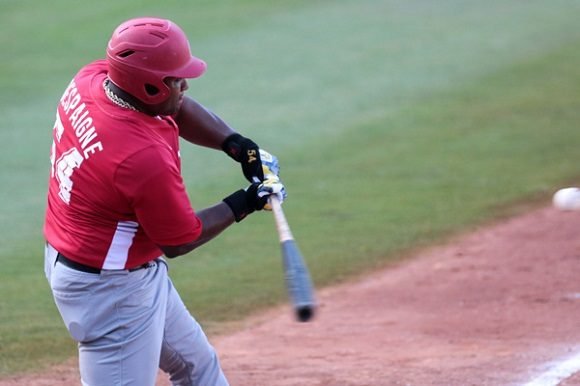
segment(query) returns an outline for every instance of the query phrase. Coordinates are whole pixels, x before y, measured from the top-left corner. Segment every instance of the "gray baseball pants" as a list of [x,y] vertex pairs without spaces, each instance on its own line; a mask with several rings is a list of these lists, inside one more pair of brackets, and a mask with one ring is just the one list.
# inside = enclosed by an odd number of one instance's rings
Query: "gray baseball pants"
[[188,311],[168,276],[166,262],[160,258],[148,267],[131,272],[124,270],[106,270],[98,274],[77,271],[56,261],[57,251],[48,244],[45,251],[45,274],[50,284],[56,305],[72,338],[78,342],[80,375],[83,386],[154,386],[159,368],[168,373],[174,386],[228,386],[214,349],[210,344],[201,327]]

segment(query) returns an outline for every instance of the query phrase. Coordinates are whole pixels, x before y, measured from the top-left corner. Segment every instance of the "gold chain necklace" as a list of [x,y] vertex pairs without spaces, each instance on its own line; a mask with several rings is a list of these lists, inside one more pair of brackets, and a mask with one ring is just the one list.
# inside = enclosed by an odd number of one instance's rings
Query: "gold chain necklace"
[[128,102],[116,95],[108,86],[109,79],[105,79],[103,83],[103,88],[108,99],[115,104],[123,108],[129,109],[134,111],[138,111],[139,110]]

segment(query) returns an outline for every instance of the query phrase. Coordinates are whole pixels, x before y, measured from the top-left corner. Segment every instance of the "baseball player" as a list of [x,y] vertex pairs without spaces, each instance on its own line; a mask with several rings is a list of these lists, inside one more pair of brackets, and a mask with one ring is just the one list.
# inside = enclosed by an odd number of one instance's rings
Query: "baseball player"
[[[228,385],[216,355],[200,326],[187,310],[167,274],[167,265],[162,255],[170,258],[185,254],[211,240],[226,228],[265,206],[269,195],[275,194],[284,199],[284,188],[277,175],[278,167],[276,158],[258,147],[255,142],[237,133],[220,118],[183,93],[189,88],[186,79],[202,76],[207,64],[191,54],[188,40],[183,31],[171,21],[157,18],[136,18],[122,23],[113,33],[106,51],[106,59],[94,61],[81,69],[66,88],[58,104],[54,128],[44,234],[46,239],[45,270],[57,307],[72,338],[78,342],[80,375],[83,386],[154,386],[158,367],[168,373],[173,385]],[[195,211],[191,206],[180,172],[179,137],[197,145],[221,150],[240,163],[250,186],[232,193],[211,207]]]

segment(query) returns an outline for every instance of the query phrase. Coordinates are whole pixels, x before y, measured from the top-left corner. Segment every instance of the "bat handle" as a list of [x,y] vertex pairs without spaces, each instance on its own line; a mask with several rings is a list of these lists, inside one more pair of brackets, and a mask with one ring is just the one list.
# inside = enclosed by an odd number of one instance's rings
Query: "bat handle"
[[282,209],[281,203],[279,198],[275,195],[271,195],[269,198],[269,202],[272,208],[272,210],[278,231],[280,242],[284,242],[289,240],[293,240],[294,238],[291,232],[288,222]]

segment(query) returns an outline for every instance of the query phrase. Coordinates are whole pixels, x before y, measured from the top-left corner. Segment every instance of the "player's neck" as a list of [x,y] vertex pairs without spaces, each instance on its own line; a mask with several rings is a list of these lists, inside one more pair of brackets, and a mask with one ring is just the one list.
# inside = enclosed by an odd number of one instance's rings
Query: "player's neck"
[[142,108],[142,104],[135,98],[117,86],[111,81],[108,78],[104,81],[103,86],[106,94],[110,101],[119,106],[130,110],[144,112],[146,110]]

